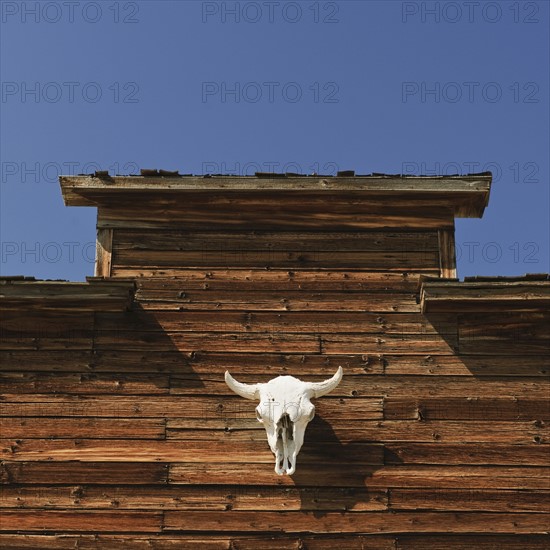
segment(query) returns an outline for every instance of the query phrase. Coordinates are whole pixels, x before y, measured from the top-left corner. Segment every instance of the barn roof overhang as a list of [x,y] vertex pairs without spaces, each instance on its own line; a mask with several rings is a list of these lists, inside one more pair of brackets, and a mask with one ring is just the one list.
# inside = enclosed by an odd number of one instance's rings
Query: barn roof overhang
[[202,176],[182,175],[154,171],[149,175],[133,176],[110,176],[102,171],[92,175],[60,176],[60,183],[65,204],[72,206],[116,207],[141,201],[145,210],[153,204],[162,205],[167,208],[188,197],[204,195],[257,196],[271,197],[279,201],[285,197],[308,196],[321,197],[329,203],[332,198],[346,195],[366,204],[380,204],[389,209],[394,205],[398,209],[408,204],[431,210],[439,208],[449,210],[456,217],[481,217],[488,202],[492,176],[488,173],[459,176],[401,176],[376,174],[368,175],[307,176],[290,174],[258,174],[251,176],[206,175]]
[[519,311],[550,311],[550,276],[546,274],[529,274],[522,277],[469,277],[462,281],[455,279],[439,279],[421,278],[419,296],[422,312],[426,314],[435,313],[458,313],[477,312],[481,313]]
[[55,310],[103,311],[107,312],[124,311],[131,309],[134,296],[135,284],[133,280],[121,279],[116,280],[91,277],[85,282],[73,282],[53,280],[36,280],[32,277],[14,276],[10,277],[0,277],[0,305],[1,309]]

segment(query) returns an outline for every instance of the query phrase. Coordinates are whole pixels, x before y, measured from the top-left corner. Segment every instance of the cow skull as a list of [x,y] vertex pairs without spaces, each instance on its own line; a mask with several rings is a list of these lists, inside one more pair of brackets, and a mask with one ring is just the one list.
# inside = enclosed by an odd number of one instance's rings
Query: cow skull
[[291,475],[295,472],[297,456],[303,444],[306,426],[313,418],[315,414],[315,408],[310,400],[328,394],[340,383],[343,374],[342,367],[338,367],[337,371],[333,377],[322,382],[314,383],[302,381],[292,376],[279,376],[266,383],[247,384],[236,381],[227,370],[225,374],[225,380],[230,389],[240,396],[252,400],[260,400],[260,404],[255,408],[258,421],[264,424],[270,448],[275,455],[275,472],[280,475],[285,474]]

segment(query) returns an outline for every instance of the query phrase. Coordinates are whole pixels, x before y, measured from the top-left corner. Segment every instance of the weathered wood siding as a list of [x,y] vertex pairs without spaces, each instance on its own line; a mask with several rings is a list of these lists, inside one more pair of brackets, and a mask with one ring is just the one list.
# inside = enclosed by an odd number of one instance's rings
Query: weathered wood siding
[[438,235],[436,231],[410,232],[368,231],[355,232],[291,231],[268,232],[264,231],[221,231],[200,232],[180,230],[121,230],[114,230],[112,267],[114,275],[121,273],[134,275],[131,269],[150,268],[174,270],[182,267],[233,268],[287,268],[291,269],[314,268],[342,269],[357,268],[386,271],[390,270],[423,272],[427,271],[436,272],[439,268],[439,249]]
[[[179,548],[299,548],[435,548],[491,548],[545,548],[549,503],[548,430],[549,314],[540,312],[445,314],[422,315],[417,298],[418,274],[390,272],[181,269],[176,278],[138,277],[136,299],[130,311],[79,311],[78,307],[27,312],[14,307],[5,310],[1,319],[2,419],[2,543],[10,548]],[[334,393],[317,401],[317,416],[309,427],[294,477],[277,477],[263,429],[253,414],[254,405],[232,394],[222,380],[226,367],[241,381],[266,381],[275,375],[291,373],[315,381],[331,375],[340,364],[346,375]]]
[[[15,282],[5,285],[0,344],[2,488],[0,545],[12,549],[317,549],[481,549],[547,549],[550,499],[549,430],[550,318],[546,291],[528,306],[496,308],[494,295],[477,307],[463,307],[419,291],[422,277],[454,275],[453,211],[428,199],[418,212],[397,203],[384,212],[380,204],[367,208],[344,197],[328,206],[317,198],[309,205],[290,196],[285,204],[240,197],[241,210],[229,198],[202,196],[189,201],[157,198],[157,203],[109,204],[111,187],[93,186],[91,199],[100,201],[97,274],[113,278],[89,283],[91,287],[136,280],[135,297],[129,308],[105,298],[108,292],[53,288],[51,283]],[[295,476],[277,476],[263,427],[256,421],[253,403],[233,395],[222,379],[226,369],[243,382],[262,382],[283,373],[314,381],[330,377],[340,364],[345,378],[334,392],[316,401],[316,418],[309,424]],[[459,208],[482,208],[466,197]]]

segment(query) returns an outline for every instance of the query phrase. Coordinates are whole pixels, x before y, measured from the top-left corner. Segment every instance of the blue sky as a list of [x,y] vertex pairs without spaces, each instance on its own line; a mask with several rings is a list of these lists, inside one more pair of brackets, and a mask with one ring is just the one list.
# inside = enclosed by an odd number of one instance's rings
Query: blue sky
[[357,173],[463,173],[492,170],[494,177],[490,203],[482,219],[457,220],[458,275],[518,275],[549,270],[550,199],[549,190],[549,5],[548,1],[490,2],[313,1],[205,2],[186,0],[71,2],[1,0],[1,68],[1,274],[82,280],[93,272],[96,209],[63,206],[57,175],[108,170],[112,173],[135,173],[141,168],[178,169],[181,173],[279,171],[325,172],[354,168]]

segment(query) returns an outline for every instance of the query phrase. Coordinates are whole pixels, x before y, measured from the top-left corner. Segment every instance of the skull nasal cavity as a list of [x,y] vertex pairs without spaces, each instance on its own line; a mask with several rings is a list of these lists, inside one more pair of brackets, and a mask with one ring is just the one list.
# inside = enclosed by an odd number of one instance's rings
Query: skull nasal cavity
[[293,423],[289,415],[285,413],[281,417],[277,424],[279,438],[282,434],[283,430],[285,430],[285,434],[288,439],[293,439]]

